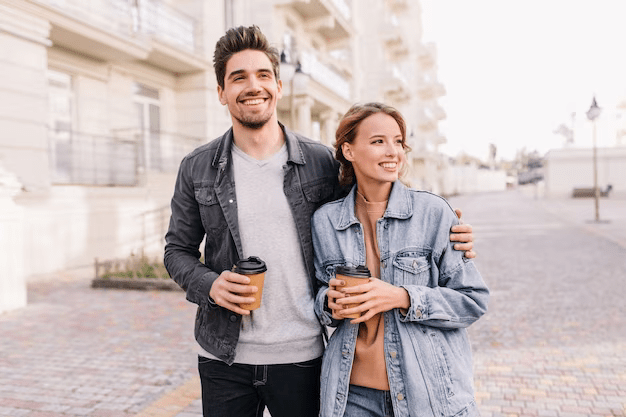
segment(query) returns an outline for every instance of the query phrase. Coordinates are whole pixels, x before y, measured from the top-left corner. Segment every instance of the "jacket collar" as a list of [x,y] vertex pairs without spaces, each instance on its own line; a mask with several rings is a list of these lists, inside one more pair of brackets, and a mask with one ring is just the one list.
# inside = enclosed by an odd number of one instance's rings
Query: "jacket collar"
[[[288,152],[288,162],[303,165],[306,163],[300,143],[295,133],[286,128],[284,125],[279,122],[279,125],[284,134]],[[220,139],[212,162],[212,166],[216,168],[220,166],[225,167],[230,158],[233,139],[234,141],[232,126]]]
[[[409,189],[399,181],[394,181],[386,209],[382,218],[389,218],[406,219],[411,217],[413,213],[413,207]],[[348,194],[342,201],[338,212],[333,222],[335,226],[336,230],[343,230],[347,228],[351,225],[359,222],[355,213],[356,183]]]

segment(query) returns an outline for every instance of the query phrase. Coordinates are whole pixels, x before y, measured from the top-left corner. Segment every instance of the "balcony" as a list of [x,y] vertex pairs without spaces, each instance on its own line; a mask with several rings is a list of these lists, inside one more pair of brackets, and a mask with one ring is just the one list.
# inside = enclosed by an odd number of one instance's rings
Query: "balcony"
[[346,100],[350,100],[351,94],[350,82],[344,77],[327,65],[321,62],[315,53],[309,51],[301,53],[300,57],[301,69],[304,74],[309,74],[311,78],[339,96]]
[[389,58],[394,59],[399,59],[405,57],[409,54],[410,47],[401,28],[396,15],[392,14],[389,18],[388,22],[383,30],[382,35],[383,43],[388,52]]
[[418,69],[422,72],[428,72],[436,70],[437,59],[436,48],[434,44],[430,43],[426,45],[423,45],[420,49],[417,55],[417,61]]
[[394,65],[388,69],[385,83],[383,87],[383,91],[385,96],[385,100],[397,105],[410,99],[411,96],[407,79],[402,73],[401,69],[398,66]]
[[421,100],[426,102],[438,99],[438,98],[446,95],[446,91],[444,85],[436,81],[423,81],[418,84],[417,90],[418,96]]
[[194,19],[157,0],[143,0],[135,5],[125,0],[30,0],[41,7],[42,14],[51,24],[50,38],[54,45],[100,60],[117,62],[132,61],[145,61],[164,69],[178,74],[205,70],[209,65],[202,57],[201,32],[202,26]]
[[303,19],[307,30],[311,32],[318,33],[330,44],[340,44],[349,40],[353,33],[351,9],[348,3],[344,0],[279,0],[277,3],[293,8]]

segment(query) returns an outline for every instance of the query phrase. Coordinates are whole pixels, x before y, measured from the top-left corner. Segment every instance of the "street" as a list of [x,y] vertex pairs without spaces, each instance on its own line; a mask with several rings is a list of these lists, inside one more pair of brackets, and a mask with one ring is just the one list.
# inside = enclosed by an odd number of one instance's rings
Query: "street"
[[[544,200],[521,190],[450,198],[451,206],[463,209],[463,218],[474,226],[478,266],[492,293],[488,314],[470,328],[474,359],[476,396],[482,416],[626,416],[626,200],[602,201],[603,217],[611,222],[593,225],[592,200]],[[88,276],[84,280],[33,283],[29,287],[29,306],[0,316],[0,416],[56,417],[63,416],[103,416],[114,417],[144,416],[197,417],[201,415],[193,334],[194,306],[185,300],[183,292],[154,292],[90,289]]]

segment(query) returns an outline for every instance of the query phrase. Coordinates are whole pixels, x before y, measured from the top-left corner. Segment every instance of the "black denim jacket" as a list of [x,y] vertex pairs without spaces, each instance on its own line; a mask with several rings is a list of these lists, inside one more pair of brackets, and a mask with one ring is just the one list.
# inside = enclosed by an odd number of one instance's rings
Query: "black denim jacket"
[[[232,166],[231,149],[234,135],[231,129],[222,136],[196,149],[184,158],[181,163],[171,204],[171,217],[166,239],[164,262],[170,275],[186,292],[187,299],[198,305],[195,326],[195,337],[202,348],[229,364],[233,363],[240,330],[241,316],[209,301],[209,292],[212,284],[223,270],[229,270],[243,256],[237,216],[237,204]],[[311,215],[320,205],[338,198],[346,192],[338,184],[338,164],[328,147],[289,131],[281,125],[285,134],[289,160],[284,167],[284,191],[296,224],[301,248],[313,290],[312,294],[316,294],[318,287],[313,264],[313,249],[311,237]],[[204,264],[200,262],[200,245],[205,236]]]

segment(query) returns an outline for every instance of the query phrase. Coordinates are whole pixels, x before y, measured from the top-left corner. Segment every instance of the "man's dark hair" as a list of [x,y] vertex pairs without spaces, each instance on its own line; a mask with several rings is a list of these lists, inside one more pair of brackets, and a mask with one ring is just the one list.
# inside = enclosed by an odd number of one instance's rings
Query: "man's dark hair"
[[272,64],[273,71],[276,79],[279,80],[279,69],[280,63],[278,50],[270,45],[269,41],[257,26],[254,25],[249,27],[240,26],[236,28],[231,28],[220,38],[216,44],[213,61],[218,85],[222,88],[224,88],[225,73],[228,60],[236,53],[249,49],[264,52]]

